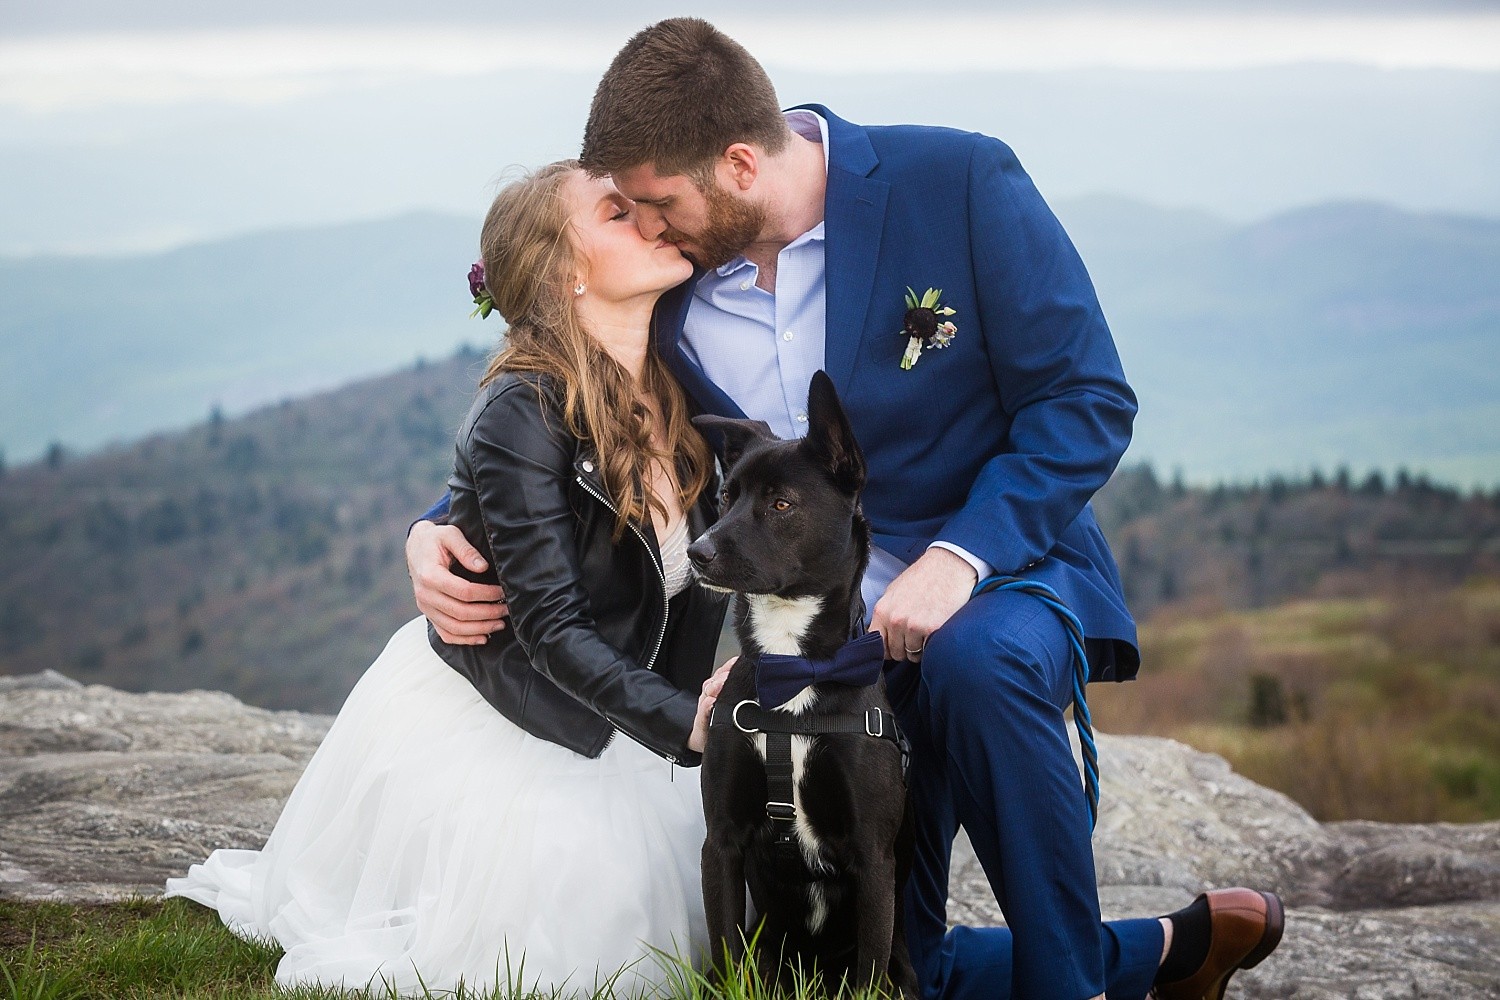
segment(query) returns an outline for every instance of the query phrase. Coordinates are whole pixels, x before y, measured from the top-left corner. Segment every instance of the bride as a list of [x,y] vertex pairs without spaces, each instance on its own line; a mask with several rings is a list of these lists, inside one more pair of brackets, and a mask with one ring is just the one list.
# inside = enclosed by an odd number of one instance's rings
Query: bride
[[698,763],[709,708],[725,671],[708,676],[724,609],[720,597],[689,585],[685,547],[711,517],[713,459],[689,422],[685,397],[649,344],[649,320],[657,296],[691,276],[691,266],[670,243],[642,239],[627,199],[568,160],[543,168],[499,193],[485,221],[481,242],[486,288],[510,328],[457,438],[450,519],[500,569],[513,623],[480,645],[449,645],[420,617],[400,629],[353,689],[261,851],[217,850],[166,889],[216,909],[234,932],[281,944],[277,983],[394,987],[404,992],[492,986],[589,991],[625,966],[625,989],[662,982],[667,974],[655,950],[693,959],[706,943],[698,863],[704,823],[697,777],[676,767]]

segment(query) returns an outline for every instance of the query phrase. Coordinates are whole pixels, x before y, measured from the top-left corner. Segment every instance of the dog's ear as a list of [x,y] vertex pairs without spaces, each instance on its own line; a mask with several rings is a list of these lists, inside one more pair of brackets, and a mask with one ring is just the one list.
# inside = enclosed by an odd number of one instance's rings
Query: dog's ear
[[757,440],[778,440],[765,421],[728,418],[706,414],[693,417],[692,422],[704,435],[720,455],[725,473],[737,463],[749,444]]
[[817,460],[832,472],[839,489],[851,496],[856,495],[863,487],[866,477],[866,466],[864,457],[830,378],[821,370],[814,374],[810,385],[808,406],[809,430],[803,444]]

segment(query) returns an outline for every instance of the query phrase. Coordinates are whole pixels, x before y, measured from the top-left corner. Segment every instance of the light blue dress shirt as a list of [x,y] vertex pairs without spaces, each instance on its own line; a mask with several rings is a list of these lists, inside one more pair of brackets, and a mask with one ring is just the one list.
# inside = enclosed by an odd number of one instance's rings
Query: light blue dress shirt
[[[804,437],[807,431],[807,391],[813,374],[824,367],[826,326],[824,223],[820,222],[779,251],[774,294],[757,287],[758,266],[741,255],[699,278],[685,322],[682,342],[685,353],[750,418],[765,421],[778,436],[788,439]],[[862,587],[868,618],[877,600],[907,564],[880,547],[873,547]],[[828,157],[827,121],[811,111],[799,110],[785,114],[789,127],[804,139],[822,144],[826,168]],[[966,559],[981,579],[989,574],[989,566],[971,554],[946,542],[933,543]]]

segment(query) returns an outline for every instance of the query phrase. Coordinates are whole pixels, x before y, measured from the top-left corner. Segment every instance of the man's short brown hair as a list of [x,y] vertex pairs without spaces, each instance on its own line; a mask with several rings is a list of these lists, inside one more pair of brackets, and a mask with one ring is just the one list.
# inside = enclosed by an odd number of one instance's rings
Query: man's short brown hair
[[713,162],[734,142],[754,143],[773,155],[785,147],[790,135],[769,76],[747,50],[704,20],[684,17],[663,20],[635,34],[618,53],[596,88],[584,134],[581,163],[592,175],[601,176],[649,164],[661,175],[687,175],[705,183]]

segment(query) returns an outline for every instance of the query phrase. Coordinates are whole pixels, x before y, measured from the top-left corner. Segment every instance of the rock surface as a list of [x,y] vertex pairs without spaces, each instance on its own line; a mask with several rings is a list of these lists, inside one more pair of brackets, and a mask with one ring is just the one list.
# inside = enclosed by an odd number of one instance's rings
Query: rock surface
[[[1174,910],[1207,886],[1245,884],[1278,891],[1289,906],[1286,938],[1270,960],[1233,978],[1231,998],[1355,998],[1500,997],[1500,823],[1461,825],[1320,824],[1289,799],[1236,775],[1222,759],[1161,738],[1100,736],[1103,806],[1095,839],[1101,901],[1106,917],[1140,916]],[[304,765],[332,720],[328,717],[251,708],[222,693],[129,694],[47,673],[0,680],[0,897],[84,901],[160,892],[162,881],[219,847],[259,847]],[[962,839],[954,853],[952,921],[991,924],[1002,919],[981,869]]]

